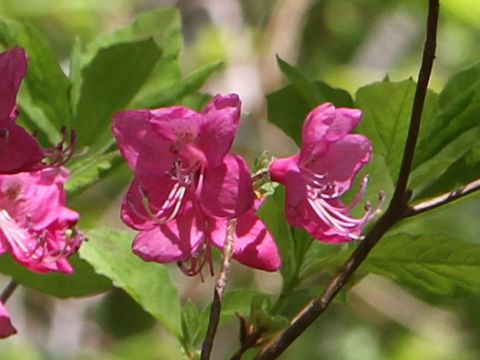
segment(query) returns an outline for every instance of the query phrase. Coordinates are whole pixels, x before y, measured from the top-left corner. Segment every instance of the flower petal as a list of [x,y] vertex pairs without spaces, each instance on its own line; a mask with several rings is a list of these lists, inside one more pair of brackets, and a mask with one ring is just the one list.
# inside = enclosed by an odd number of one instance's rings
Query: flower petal
[[13,120],[15,116],[14,112],[16,107],[16,98],[19,87],[22,80],[25,76],[27,68],[27,57],[23,49],[19,47],[15,47],[10,50],[1,54],[0,55],[0,120],[5,120],[9,119]]
[[204,121],[199,138],[199,145],[204,152],[208,160],[209,166],[214,167],[221,165],[222,160],[231,148],[239,124],[241,103],[237,94],[230,94],[225,96],[216,95],[207,105],[203,111]]
[[[168,170],[171,163],[168,159],[171,157],[169,150],[170,142],[163,137],[158,135],[153,129],[150,123],[151,113],[147,110],[138,110],[136,111],[124,111],[117,113],[113,116],[114,121],[112,128],[113,133],[116,138],[120,151],[130,167],[138,172],[147,176],[148,174],[155,173],[161,174]],[[163,159],[161,162],[157,159]]]
[[23,225],[28,225],[31,229],[40,231],[54,221],[59,215],[59,210],[65,203],[65,194],[63,189],[63,185],[69,172],[63,168],[45,168],[40,170],[32,172],[26,172],[9,175],[0,175],[0,207],[9,213],[15,220]]
[[356,127],[360,121],[363,113],[358,109],[342,108],[337,109],[330,103],[324,103],[310,112],[305,121],[302,132],[303,145],[301,151],[301,162],[304,163],[309,158],[322,156],[328,147],[329,143],[335,142],[341,139]]
[[2,302],[0,300],[0,338],[5,338],[12,335],[17,333],[17,331],[12,324],[8,313]]
[[[122,220],[129,226],[138,230],[150,230],[158,225],[157,219],[168,217],[174,211],[177,206],[184,206],[188,194],[183,195],[180,199],[178,193],[177,183],[167,176],[160,177],[142,177],[144,178],[135,177],[132,182],[123,200],[121,214]],[[181,215],[180,208],[176,210]]]
[[15,173],[25,171],[29,171],[36,167],[38,167],[44,157],[44,152],[34,137],[27,133],[24,129],[12,122],[8,121],[2,121],[0,124],[0,173]]
[[202,208],[207,215],[216,218],[230,218],[237,217],[241,214],[252,208],[254,197],[252,183],[247,164],[243,158],[234,154],[228,154],[224,159],[220,166],[213,168],[207,167],[204,172],[203,184],[199,196],[199,201]]
[[202,218],[198,216],[193,207],[167,224],[158,226],[148,231],[142,231],[136,237],[133,244],[133,252],[146,261],[153,261],[161,263],[165,263],[185,260],[192,256],[204,238],[204,232]]
[[325,174],[324,182],[334,185],[331,191],[339,194],[343,194],[351,187],[353,179],[360,169],[371,159],[372,147],[369,139],[362,135],[356,134],[352,135],[347,135],[337,142],[331,143],[323,157],[315,159],[315,161],[310,161],[306,167],[317,174]]
[[[234,251],[233,258],[245,265],[253,268],[268,271],[277,271],[281,266],[281,260],[277,246],[273,238],[264,224],[256,215],[252,210],[238,217],[236,228],[234,242]],[[227,220],[217,220],[213,223],[210,235],[211,239],[214,245],[222,249],[224,245],[226,236]]]

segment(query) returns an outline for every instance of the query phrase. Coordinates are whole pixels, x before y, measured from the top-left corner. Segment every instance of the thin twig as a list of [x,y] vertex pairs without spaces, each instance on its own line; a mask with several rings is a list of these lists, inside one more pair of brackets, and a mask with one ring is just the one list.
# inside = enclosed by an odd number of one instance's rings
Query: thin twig
[[321,296],[308,303],[291,322],[290,326],[274,338],[270,343],[266,345],[256,359],[260,360],[275,359],[324,312],[330,303],[385,233],[392,225],[404,217],[408,210],[407,204],[408,198],[407,184],[416,144],[426,93],[435,55],[436,39],[436,33],[438,18],[439,0],[429,0],[429,11],[427,25],[427,34],[424,48],[422,64],[420,70],[413,106],[409,130],[396,189],[390,205],[383,216],[376,223],[338,273],[332,278]]
[[243,341],[241,347],[230,359],[231,360],[240,360],[244,353],[249,349],[257,345],[258,342],[267,330],[267,329],[262,327],[248,335],[246,337]]
[[412,206],[407,212],[406,215],[408,217],[414,216],[422,213],[442,206],[459,199],[476,191],[480,190],[480,178],[465,185],[458,189],[438,196],[428,200],[424,201]]
[[20,284],[13,279],[12,278],[3,290],[0,296],[0,301],[5,304],[16,289],[18,286]]
[[428,85],[435,57],[436,41],[439,7],[439,0],[429,0],[429,9],[427,23],[427,30],[423,53],[422,62],[418,78],[409,127],[407,138],[404,149],[402,162],[394,194],[391,202],[396,204],[404,202],[409,200],[404,198],[407,193],[407,186],[414,155],[419,132]]
[[227,283],[232,255],[234,250],[234,238],[236,227],[236,219],[232,219],[228,221],[227,229],[227,233],[223,249],[221,268],[217,279],[214,291],[214,298],[212,304],[207,332],[205,339],[202,346],[201,360],[208,360],[210,357],[216,332],[220,319],[220,315],[223,297]]

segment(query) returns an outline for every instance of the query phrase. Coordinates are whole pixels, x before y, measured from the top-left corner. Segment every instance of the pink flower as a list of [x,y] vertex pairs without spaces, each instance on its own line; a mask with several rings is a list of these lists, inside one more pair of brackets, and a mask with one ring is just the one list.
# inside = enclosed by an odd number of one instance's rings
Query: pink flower
[[0,173],[12,173],[31,170],[38,167],[44,156],[44,152],[35,139],[22,128],[14,123],[17,116],[16,96],[21,82],[26,73],[27,58],[23,49],[19,47],[15,47],[9,51],[0,54]]
[[4,338],[8,337],[17,333],[16,329],[13,326],[11,322],[10,317],[6,309],[1,301],[0,302],[0,338]]
[[[205,260],[211,264],[210,247],[212,243],[221,248],[226,235],[226,219],[241,217],[244,213],[247,218],[255,216],[252,211],[254,196],[248,167],[242,157],[229,153],[240,119],[240,101],[236,94],[224,96],[216,96],[201,113],[179,106],[150,110],[124,111],[114,115],[113,131],[122,154],[136,175],[123,201],[121,217],[128,226],[140,231],[133,244],[133,251],[145,260],[164,263],[177,260],[186,274],[199,273]],[[271,255],[262,249],[274,246],[272,238],[260,234],[265,228],[264,224],[250,218],[250,221],[239,220],[234,258],[249,266],[266,270],[278,270],[272,266],[271,256],[278,256],[278,252]],[[192,262],[189,269],[185,265],[188,261]]]
[[367,177],[363,180],[361,190],[349,206],[344,205],[339,198],[351,188],[353,180],[358,171],[370,160],[372,149],[369,139],[362,135],[350,133],[358,124],[363,114],[358,109],[336,108],[331,103],[325,103],[317,107],[308,115],[304,124],[302,133],[303,145],[299,153],[291,157],[277,159],[271,163],[270,172],[272,180],[286,185],[286,216],[289,223],[294,227],[303,228],[318,240],[328,243],[341,243],[360,238],[365,223],[373,217],[370,208],[370,204],[366,204],[367,212],[361,219],[351,217],[350,210],[362,199],[367,183]]
[[73,269],[66,258],[77,250],[83,238],[75,226],[79,218],[78,213],[65,207],[66,195],[63,186],[68,178],[68,171],[61,167],[47,167],[40,170],[8,175],[0,175],[0,254],[9,251],[16,260],[24,266],[36,272],[45,273],[53,271],[72,273]]

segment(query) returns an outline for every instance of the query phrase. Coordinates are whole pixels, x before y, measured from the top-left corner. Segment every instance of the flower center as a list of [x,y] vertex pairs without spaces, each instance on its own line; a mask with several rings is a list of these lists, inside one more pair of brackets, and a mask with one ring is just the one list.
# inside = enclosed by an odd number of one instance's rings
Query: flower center
[[[203,175],[199,164],[193,164],[188,167],[184,167],[181,158],[176,158],[173,163],[171,169],[164,174],[171,179],[173,184],[172,188],[168,194],[166,200],[158,207],[154,208],[154,204],[151,203],[147,192],[140,183],[138,189],[140,193],[142,201],[142,205],[149,218],[153,220],[160,225],[166,224],[176,218],[176,217],[182,209],[185,202],[186,196],[189,190],[194,191],[201,189],[203,182]],[[131,204],[133,209],[133,204]]]
[[360,191],[356,195],[352,202],[348,205],[344,205],[338,198],[344,193],[344,189],[335,186],[326,180],[329,174],[316,174],[308,169],[302,169],[302,173],[306,182],[308,202],[315,213],[324,224],[329,228],[328,233],[337,234],[348,237],[353,240],[362,238],[361,233],[365,224],[375,216],[383,204],[384,195],[380,193],[380,201],[378,207],[372,211],[371,202],[365,203],[365,213],[363,217],[359,218],[352,217],[349,212],[361,201],[365,194],[369,176],[365,176],[362,180]]
[[11,217],[12,216],[4,209],[0,211],[0,232],[3,236],[3,241],[6,242],[5,246],[11,250],[13,256],[19,261],[25,263],[53,263],[64,257],[68,256],[77,250],[84,238],[82,233],[78,231],[75,227],[67,229],[59,229],[53,232],[46,229],[39,231],[33,230],[28,216],[26,216],[26,223],[23,225]]

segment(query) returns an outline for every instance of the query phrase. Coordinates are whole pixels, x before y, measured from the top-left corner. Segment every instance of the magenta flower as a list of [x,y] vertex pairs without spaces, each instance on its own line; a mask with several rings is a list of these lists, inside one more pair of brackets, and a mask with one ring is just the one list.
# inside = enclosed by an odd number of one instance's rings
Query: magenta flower
[[45,273],[55,271],[72,274],[73,270],[67,259],[72,254],[77,250],[83,239],[82,235],[77,231],[76,226],[79,217],[77,212],[65,207],[66,195],[63,186],[68,177],[68,171],[61,167],[47,167],[40,170],[8,175],[0,175],[0,254],[9,251],[16,260],[24,266],[36,272]]
[[[210,244],[222,248],[226,234],[226,220],[244,215],[246,220],[239,220],[234,258],[246,265],[265,270],[277,270],[279,261],[272,261],[271,257],[278,256],[278,252],[269,253],[270,249],[275,246],[271,237],[266,235],[266,227],[258,220],[254,220],[253,207],[254,195],[248,167],[242,157],[229,153],[240,119],[240,101],[237,95],[232,94],[225,96],[216,96],[201,113],[179,106],[150,110],[124,111],[114,115],[113,131],[122,154],[136,175],[123,201],[121,215],[124,222],[129,226],[140,231],[133,244],[133,251],[145,260],[163,263],[177,261],[186,274],[194,274],[200,271],[205,260],[211,264]],[[190,261],[191,267],[185,266]]]
[[0,338],[4,338],[8,337],[17,333],[16,329],[14,327],[11,322],[10,317],[6,309],[1,301],[0,302]]
[[272,180],[286,185],[286,216],[289,223],[294,227],[303,228],[318,240],[328,243],[341,243],[360,238],[365,223],[373,217],[370,204],[366,204],[367,211],[363,217],[358,219],[351,216],[350,211],[362,198],[367,184],[367,177],[363,180],[361,190],[349,206],[344,205],[339,198],[351,188],[353,180],[358,171],[370,160],[372,149],[369,139],[362,135],[350,133],[358,124],[363,114],[358,109],[336,108],[331,103],[325,103],[314,109],[307,117],[304,124],[302,134],[303,144],[299,154],[286,158],[277,159],[271,163],[270,172]]
[[14,123],[17,116],[16,96],[21,82],[26,73],[27,58],[23,49],[19,47],[15,47],[9,51],[0,54],[0,173],[12,173],[31,170],[38,167],[44,156],[44,152],[35,139],[22,128]]

